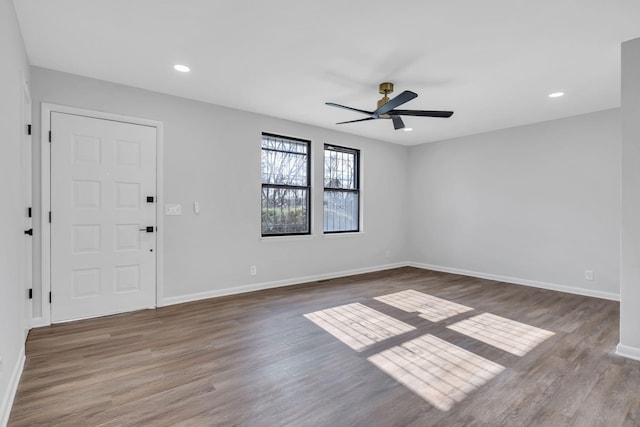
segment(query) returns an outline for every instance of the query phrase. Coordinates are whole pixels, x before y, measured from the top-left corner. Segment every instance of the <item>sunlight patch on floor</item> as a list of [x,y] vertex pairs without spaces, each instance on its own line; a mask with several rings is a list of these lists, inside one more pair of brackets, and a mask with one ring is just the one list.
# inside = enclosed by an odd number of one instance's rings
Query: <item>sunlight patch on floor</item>
[[407,312],[419,312],[421,317],[433,322],[438,322],[457,315],[463,313],[473,310],[472,308],[410,289],[395,293],[374,298],[374,299]]
[[457,402],[461,401],[467,394],[483,385],[503,371],[504,367],[431,335],[427,334],[369,357],[369,361],[419,396],[440,410],[447,411]]
[[447,328],[468,336],[505,351],[518,356],[523,356],[542,342],[555,334],[553,332],[542,329],[512,320],[488,313],[484,313],[450,325]]
[[303,315],[308,319],[356,351],[360,351],[371,345],[384,340],[416,329],[416,328],[359,303],[353,303],[310,313]]

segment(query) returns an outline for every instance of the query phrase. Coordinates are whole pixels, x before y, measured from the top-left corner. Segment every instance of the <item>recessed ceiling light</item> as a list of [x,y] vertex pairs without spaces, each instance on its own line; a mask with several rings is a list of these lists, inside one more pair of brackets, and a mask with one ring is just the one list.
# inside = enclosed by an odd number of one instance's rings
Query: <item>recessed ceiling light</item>
[[555,92],[548,95],[551,98],[556,98],[564,96],[564,92]]
[[180,72],[186,73],[190,71],[190,69],[188,66],[180,64],[176,64],[175,66],[174,64],[174,69]]
[[413,129],[409,127],[406,127],[402,129],[406,132],[411,132]]

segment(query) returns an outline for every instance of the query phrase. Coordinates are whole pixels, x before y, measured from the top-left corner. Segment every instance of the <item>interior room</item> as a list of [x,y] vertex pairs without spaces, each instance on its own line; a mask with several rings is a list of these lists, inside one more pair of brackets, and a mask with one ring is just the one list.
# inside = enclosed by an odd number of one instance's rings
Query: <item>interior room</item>
[[632,1],[444,2],[325,1],[308,4],[286,0],[258,3],[195,0],[163,1],[0,0],[0,194],[6,205],[0,217],[0,425],[240,425],[244,426],[459,425],[640,425],[640,220],[640,3]]

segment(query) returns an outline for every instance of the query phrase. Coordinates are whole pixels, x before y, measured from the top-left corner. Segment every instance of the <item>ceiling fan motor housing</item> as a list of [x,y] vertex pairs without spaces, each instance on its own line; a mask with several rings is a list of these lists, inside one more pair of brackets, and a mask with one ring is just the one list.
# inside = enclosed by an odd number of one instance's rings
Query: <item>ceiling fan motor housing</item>
[[385,95],[386,95],[393,92],[394,88],[394,87],[393,83],[388,82],[384,82],[379,85],[379,93]]
[[[379,108],[383,105],[387,103],[391,99],[386,95],[393,92],[393,83],[385,82],[386,83],[381,83],[379,86],[379,93],[384,95],[381,99],[377,101],[377,108]],[[391,116],[385,115],[380,116],[383,118],[388,118]]]

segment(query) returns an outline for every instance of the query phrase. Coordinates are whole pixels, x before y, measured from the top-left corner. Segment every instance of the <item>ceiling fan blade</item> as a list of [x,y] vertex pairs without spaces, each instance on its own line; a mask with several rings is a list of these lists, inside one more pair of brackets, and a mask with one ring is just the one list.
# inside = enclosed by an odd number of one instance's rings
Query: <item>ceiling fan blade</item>
[[361,119],[348,121],[336,123],[337,124],[343,124],[359,122],[370,120],[374,120],[376,118],[372,117],[368,117],[368,118]]
[[392,110],[387,113],[393,115],[415,116],[432,117],[436,117],[447,118],[453,115],[453,111],[439,111],[417,110]]
[[391,115],[391,118],[393,122],[394,128],[396,130],[402,129],[406,126],[405,125],[403,121],[400,116],[395,115]]
[[373,116],[378,117],[381,115],[388,113],[395,108],[417,97],[418,95],[411,91],[404,91],[376,110],[372,114]]
[[336,107],[345,109],[362,113],[363,114],[370,115],[374,114],[372,112],[354,108],[338,104],[329,102],[326,103],[326,105]]

